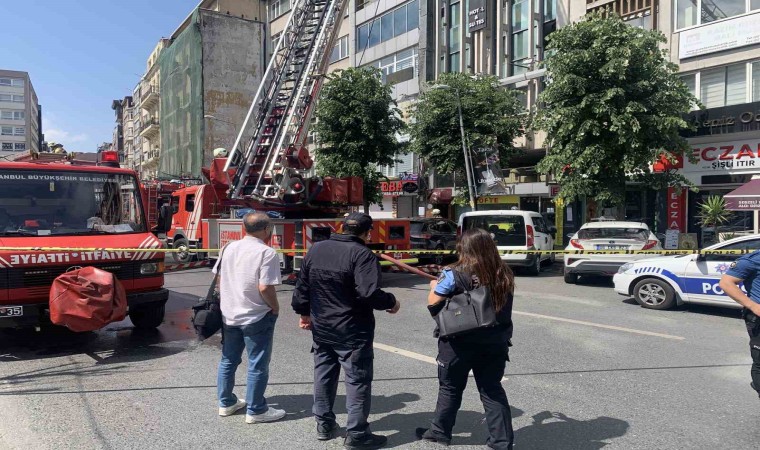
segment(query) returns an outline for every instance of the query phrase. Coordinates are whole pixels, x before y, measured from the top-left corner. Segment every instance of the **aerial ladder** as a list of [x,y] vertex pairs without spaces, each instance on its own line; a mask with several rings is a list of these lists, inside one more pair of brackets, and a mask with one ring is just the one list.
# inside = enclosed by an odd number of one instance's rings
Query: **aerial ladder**
[[[248,199],[270,204],[290,205],[309,202],[309,197],[320,190],[321,179],[307,177],[313,163],[305,146],[310,123],[328,64],[331,51],[336,42],[340,24],[349,0],[296,0],[280,38],[277,43],[253,102],[240,129],[224,168],[229,177],[229,199]],[[308,186],[314,182],[318,186]]]

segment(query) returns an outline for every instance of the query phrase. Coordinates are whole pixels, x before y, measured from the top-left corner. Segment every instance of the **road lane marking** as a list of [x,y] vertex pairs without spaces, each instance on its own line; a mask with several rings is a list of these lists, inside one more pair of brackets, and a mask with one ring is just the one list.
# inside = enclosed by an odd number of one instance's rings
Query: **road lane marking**
[[396,354],[420,361],[435,365],[437,365],[437,362],[435,358],[399,348],[376,342],[373,343],[374,348]]
[[[406,350],[376,342],[373,343],[374,348],[396,354],[420,361],[428,363],[434,365],[438,365],[436,358],[435,358]],[[501,379],[502,382],[507,380],[506,376]],[[469,371],[469,376],[473,376],[473,372]]]
[[605,329],[630,333],[649,336],[658,337],[666,339],[679,340],[685,340],[685,337],[678,336],[635,329],[615,326],[577,320],[526,312],[518,311],[513,311],[513,314],[545,319],[569,323],[588,326]]

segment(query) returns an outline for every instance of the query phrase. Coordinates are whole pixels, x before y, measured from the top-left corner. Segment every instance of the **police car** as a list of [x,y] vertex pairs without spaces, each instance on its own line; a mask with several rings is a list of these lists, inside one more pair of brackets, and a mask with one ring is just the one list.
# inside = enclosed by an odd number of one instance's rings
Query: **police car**
[[[725,295],[719,284],[721,277],[741,255],[722,254],[702,255],[689,254],[685,255],[655,257],[624,264],[613,278],[616,293],[626,296],[633,296],[642,307],[662,310],[671,308],[677,304],[696,303],[737,308],[741,306]],[[729,240],[709,247],[704,250],[760,250],[760,235],[750,235]]]

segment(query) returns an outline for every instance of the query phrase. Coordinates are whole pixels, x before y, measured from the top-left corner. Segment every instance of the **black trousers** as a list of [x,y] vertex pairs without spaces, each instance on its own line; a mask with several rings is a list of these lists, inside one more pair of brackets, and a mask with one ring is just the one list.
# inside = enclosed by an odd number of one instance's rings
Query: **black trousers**
[[457,413],[461,405],[463,392],[466,386],[470,370],[472,370],[485,411],[489,437],[486,445],[494,449],[512,449],[514,437],[510,407],[505,391],[501,383],[508,358],[508,348],[506,343],[478,343],[458,342],[454,339],[447,341],[439,339],[438,343],[439,351],[437,359],[438,365],[439,390],[435,415],[431,428],[432,433],[451,439]]
[[335,415],[333,411],[341,366],[345,373],[347,421],[346,428],[348,434],[355,436],[360,436],[369,432],[368,418],[371,406],[371,385],[373,378],[373,347],[371,341],[355,348],[340,347],[318,343],[313,344],[312,351],[314,358],[314,399],[313,412],[319,424],[335,423]]
[[756,390],[760,395],[760,318],[746,308],[742,310],[742,316],[744,319],[750,339],[750,351],[753,362],[751,369],[751,377]]

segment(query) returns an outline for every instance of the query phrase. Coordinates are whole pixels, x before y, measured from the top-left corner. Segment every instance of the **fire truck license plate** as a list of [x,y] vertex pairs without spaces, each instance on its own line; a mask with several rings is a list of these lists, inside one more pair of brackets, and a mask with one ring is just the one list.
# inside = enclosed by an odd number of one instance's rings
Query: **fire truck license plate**
[[23,316],[23,306],[10,306],[8,307],[0,307],[0,318],[9,317],[16,317]]

